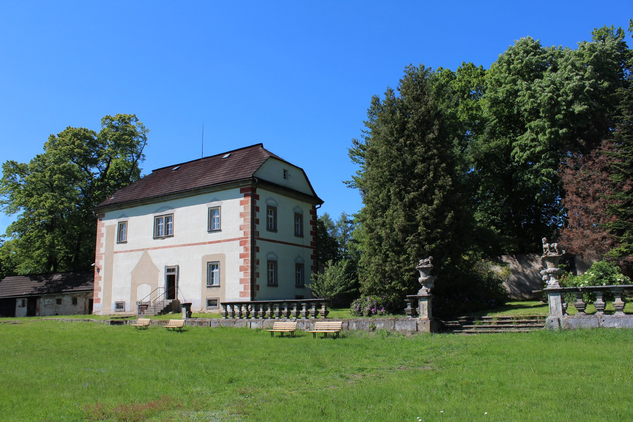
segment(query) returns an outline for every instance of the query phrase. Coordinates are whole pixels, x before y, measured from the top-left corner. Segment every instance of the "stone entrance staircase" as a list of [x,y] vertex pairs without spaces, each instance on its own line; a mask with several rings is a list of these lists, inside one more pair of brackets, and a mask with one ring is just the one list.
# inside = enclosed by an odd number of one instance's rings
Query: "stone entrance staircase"
[[161,315],[174,311],[174,305],[180,302],[173,300],[159,300],[153,302],[144,309],[142,315],[146,316],[150,316]]
[[454,320],[443,321],[444,326],[446,331],[452,333],[470,335],[472,334],[522,332],[529,332],[543,329],[545,325],[546,316],[540,315],[523,315],[521,316],[504,316],[466,317],[461,317]]

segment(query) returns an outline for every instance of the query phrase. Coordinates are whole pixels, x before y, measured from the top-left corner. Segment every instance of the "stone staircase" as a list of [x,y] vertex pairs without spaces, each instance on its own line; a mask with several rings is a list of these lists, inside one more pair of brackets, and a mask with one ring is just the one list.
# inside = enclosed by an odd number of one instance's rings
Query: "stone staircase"
[[461,317],[454,320],[442,321],[447,332],[466,335],[492,333],[522,333],[540,330],[544,328],[545,324],[546,316],[540,315],[522,315],[520,316],[505,316],[465,317]]
[[154,302],[146,308],[143,314],[145,316],[151,316],[160,315],[168,313],[172,311],[173,305],[174,300],[163,300],[159,301]]

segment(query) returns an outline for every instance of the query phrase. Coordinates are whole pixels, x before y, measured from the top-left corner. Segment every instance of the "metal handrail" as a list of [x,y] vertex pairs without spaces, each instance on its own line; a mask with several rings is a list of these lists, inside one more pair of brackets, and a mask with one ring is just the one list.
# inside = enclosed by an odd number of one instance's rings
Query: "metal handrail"
[[[150,306],[155,303],[160,301],[164,301],[167,293],[167,289],[163,287],[158,287],[151,292],[141,300],[136,302],[137,304],[141,303],[148,302]],[[176,300],[180,300],[181,296],[183,300],[180,302],[186,302],[186,299],[182,293],[180,288],[176,286],[175,288],[176,292]],[[156,292],[162,290],[164,291],[155,297],[157,298],[152,301],[152,295]]]

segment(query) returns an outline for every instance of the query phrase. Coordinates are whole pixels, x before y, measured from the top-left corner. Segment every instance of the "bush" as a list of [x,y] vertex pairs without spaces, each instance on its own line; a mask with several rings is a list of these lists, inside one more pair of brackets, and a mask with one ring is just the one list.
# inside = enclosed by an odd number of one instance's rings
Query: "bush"
[[325,265],[324,273],[316,273],[312,274],[311,282],[308,286],[312,291],[315,296],[329,300],[331,300],[338,295],[344,294],[353,288],[354,281],[350,275],[348,270],[349,264],[348,260],[344,259],[338,262],[334,262],[330,259]]
[[351,305],[350,309],[350,313],[355,316],[372,316],[376,315],[378,316],[387,315],[390,303],[385,296],[381,297],[369,295],[370,296],[365,296],[355,300]]
[[[623,275],[619,267],[606,261],[599,261],[592,264],[588,271],[581,275],[574,276],[569,273],[565,273],[559,280],[559,284],[564,287],[576,287],[597,286],[618,285],[629,284],[630,280],[627,276]],[[583,295],[586,303],[593,303],[595,300],[595,293],[586,293]],[[611,302],[614,298],[611,292],[605,292],[604,299]],[[566,293],[565,300],[573,302],[575,299],[575,295]]]
[[507,270],[495,271],[493,263],[489,261],[483,260],[473,264],[466,276],[462,275],[460,279],[451,280],[447,283],[440,279],[436,281],[436,285],[432,292],[434,296],[433,303],[433,311],[434,315],[442,318],[463,315],[482,310],[503,306],[508,301],[507,292],[503,284],[509,273]]

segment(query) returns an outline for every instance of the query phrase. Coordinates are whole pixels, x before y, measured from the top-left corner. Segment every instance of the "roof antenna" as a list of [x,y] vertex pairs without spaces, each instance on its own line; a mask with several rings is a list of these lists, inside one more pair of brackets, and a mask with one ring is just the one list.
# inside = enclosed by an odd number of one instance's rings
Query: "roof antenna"
[[201,154],[201,158],[204,158],[204,124],[202,124],[202,139]]

